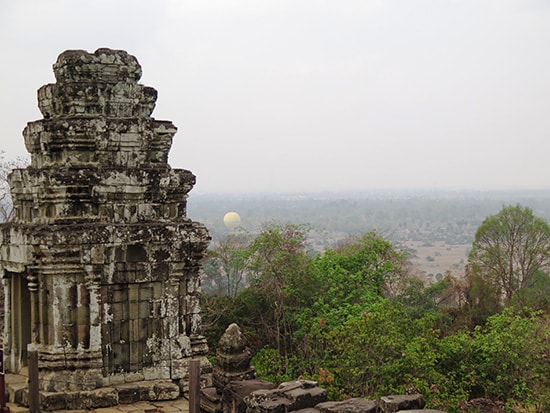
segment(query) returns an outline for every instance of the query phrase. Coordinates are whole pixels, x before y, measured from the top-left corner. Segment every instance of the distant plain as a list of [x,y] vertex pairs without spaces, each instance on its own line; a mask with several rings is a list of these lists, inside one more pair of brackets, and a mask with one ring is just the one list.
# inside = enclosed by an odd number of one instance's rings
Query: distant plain
[[[188,202],[188,216],[194,220],[204,223],[210,231],[214,242],[234,231],[246,231],[253,235],[259,231],[263,223],[274,221],[279,223],[306,224],[310,226],[309,247],[315,252],[334,247],[350,236],[374,231],[393,243],[396,247],[408,251],[416,273],[428,282],[434,282],[449,272],[456,276],[462,276],[469,252],[477,229],[484,219],[499,212],[503,206],[520,204],[531,208],[535,215],[550,222],[550,191],[453,191],[435,190],[431,191],[378,191],[355,193],[285,193],[245,194],[190,194]],[[241,218],[241,227],[235,230],[224,227],[223,218],[228,211],[237,212]]]

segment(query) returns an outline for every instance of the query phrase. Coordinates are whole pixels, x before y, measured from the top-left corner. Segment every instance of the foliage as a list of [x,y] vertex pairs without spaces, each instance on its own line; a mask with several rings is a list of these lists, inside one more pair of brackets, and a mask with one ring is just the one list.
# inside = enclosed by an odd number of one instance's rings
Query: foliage
[[[215,353],[218,342],[224,332],[229,325],[239,318],[235,311],[235,303],[232,297],[221,295],[212,295],[204,294],[201,299],[202,320],[203,330],[209,344],[210,352]],[[249,332],[247,332],[246,336],[250,336]]]
[[246,309],[246,316],[250,321],[254,320],[258,333],[266,344],[271,346],[287,359],[290,353],[291,339],[294,330],[293,319],[293,309],[303,307],[304,293],[303,285],[307,285],[308,273],[311,259],[306,250],[306,236],[308,229],[306,225],[280,224],[272,222],[264,224],[261,233],[249,244],[248,249],[249,258],[248,269],[251,275],[251,283],[248,291],[241,294],[237,297],[237,301],[242,304],[241,308]]
[[259,377],[277,382],[303,378],[318,380],[329,393],[331,400],[355,396],[375,398],[385,394],[404,393],[410,389],[424,393],[429,407],[457,412],[460,402],[479,396],[503,401],[510,406],[525,405],[543,411],[549,404],[549,384],[550,324],[544,313],[518,308],[523,303],[539,303],[544,309],[544,297],[536,292],[548,287],[547,273],[538,272],[526,287],[517,291],[513,297],[517,310],[501,307],[499,287],[477,273],[469,273],[460,281],[448,273],[440,282],[427,286],[407,273],[406,256],[381,237],[371,232],[311,258],[305,247],[307,227],[269,223],[248,245],[246,271],[254,275],[248,288],[241,289],[235,297],[219,297],[211,303],[224,329],[230,322],[238,322],[256,353],[253,361]]
[[374,233],[369,233],[361,237],[350,238],[346,242],[336,249],[328,249],[314,260],[312,276],[316,294],[312,301],[310,309],[316,316],[324,319],[331,326],[343,324],[348,316],[366,311],[369,305],[379,301],[387,284],[402,274],[404,254],[395,250],[390,243]]
[[523,313],[514,313],[510,308],[489,318],[486,327],[479,326],[472,332],[464,329],[442,338],[435,327],[435,319],[429,315],[413,321],[401,305],[384,300],[371,308],[370,312],[352,316],[341,326],[331,329],[321,323],[317,329],[312,329],[309,338],[310,347],[315,350],[310,353],[313,371],[330,372],[331,382],[327,384],[333,394],[342,397],[378,397],[385,394],[405,393],[406,389],[412,388],[425,395],[431,407],[452,410],[460,401],[480,397],[503,401],[509,404],[536,405],[542,406],[549,401],[550,393],[548,354],[550,354],[550,329],[547,320],[537,313],[528,310]]
[[526,287],[515,292],[512,299],[512,303],[514,307],[519,309],[527,307],[539,310],[543,310],[547,313],[550,313],[550,274],[540,271],[532,277]]
[[550,398],[550,367],[548,357],[550,353],[550,327],[547,319],[538,313],[527,310],[523,313],[514,312],[510,307],[488,318],[486,327],[478,326],[473,332],[463,331],[443,338],[440,344],[438,369],[446,373],[447,387],[465,395],[469,398],[483,397],[503,401],[509,404],[536,405],[548,405]]
[[[392,299],[402,304],[411,318],[415,319],[419,319],[428,314],[441,319],[446,318],[447,314],[439,310],[444,306],[451,306],[455,305],[456,299],[456,289],[455,280],[449,275],[439,281],[426,287],[423,281],[417,278],[409,276],[403,278],[402,285],[399,291]],[[444,320],[439,321],[444,322]]]
[[360,397],[375,396],[404,392],[405,386],[413,377],[403,362],[405,357],[414,359],[414,349],[411,354],[407,353],[411,328],[403,329],[403,324],[407,318],[402,308],[391,304],[387,301],[383,301],[369,312],[362,313],[350,318],[340,327],[335,329],[333,335],[334,351],[331,364],[326,367],[335,374],[335,380],[343,390],[346,395]]
[[499,286],[478,274],[468,272],[466,276],[469,284],[466,292],[467,304],[466,310],[469,317],[469,321],[468,325],[472,328],[479,325],[484,325],[489,316],[499,313],[503,308],[501,302],[501,290]]
[[8,177],[11,171],[16,168],[23,168],[28,165],[28,160],[24,158],[19,157],[13,160],[7,160],[5,157],[5,152],[0,149],[0,223],[5,222],[11,219],[13,215],[13,208],[10,190],[8,183]]
[[[297,353],[297,365],[291,367],[305,376],[315,378],[324,377],[323,372],[334,378],[329,387],[336,389],[338,385],[338,372],[340,368],[331,364],[335,355],[335,333],[358,315],[370,312],[384,301],[383,295],[386,283],[401,273],[403,266],[404,254],[394,249],[390,243],[374,233],[370,233],[360,237],[351,238],[335,249],[327,249],[312,261],[308,286],[309,295],[303,302],[307,304],[300,307],[294,314],[295,329],[293,347]],[[342,387],[333,393],[344,392]]]
[[479,276],[501,289],[507,305],[511,303],[513,295],[518,290],[527,286],[538,271],[547,269],[550,262],[550,225],[544,220],[534,216],[533,211],[529,208],[517,205],[504,207],[499,213],[485,219],[476,232],[474,242],[469,257],[469,263],[474,274]]
[[250,256],[248,249],[250,237],[246,232],[234,232],[227,235],[216,242],[213,248],[209,249],[206,264],[204,268],[207,278],[216,289],[217,294],[223,294],[231,297],[235,297],[239,290],[246,286],[247,267]]
[[271,382],[278,383],[289,381],[296,378],[288,374],[285,368],[286,362],[277,350],[268,347],[264,347],[256,353],[252,360],[252,363],[256,370],[257,375],[263,379]]

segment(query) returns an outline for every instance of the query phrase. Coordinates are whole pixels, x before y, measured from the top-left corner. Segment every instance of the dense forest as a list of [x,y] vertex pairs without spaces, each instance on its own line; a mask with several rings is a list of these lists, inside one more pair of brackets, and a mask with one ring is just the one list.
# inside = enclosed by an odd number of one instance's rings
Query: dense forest
[[[189,203],[189,215],[206,223],[214,237],[204,268],[203,293],[204,327],[213,353],[219,336],[232,321],[240,324],[255,354],[253,362],[260,377],[277,382],[301,378],[315,379],[328,390],[331,398],[368,397],[416,391],[424,393],[430,407],[457,413],[467,400],[482,398],[501,403],[507,411],[541,412],[550,410],[550,270],[549,193],[516,193],[512,204],[507,193],[487,195],[433,197],[433,193],[389,198],[385,196],[356,198],[282,196],[261,198],[199,198]],[[469,243],[470,247],[464,266],[429,282],[419,276],[410,261],[414,251],[399,247],[410,237],[419,236],[423,242]],[[223,214],[233,209],[243,216],[242,227],[233,229],[223,227]],[[317,238],[326,236],[328,241],[319,248]]]

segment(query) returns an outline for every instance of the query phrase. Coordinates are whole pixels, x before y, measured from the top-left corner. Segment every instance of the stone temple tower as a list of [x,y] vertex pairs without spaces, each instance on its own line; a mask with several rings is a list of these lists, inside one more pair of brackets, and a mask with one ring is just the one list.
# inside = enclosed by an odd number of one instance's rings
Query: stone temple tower
[[200,262],[210,240],[207,228],[186,218],[186,198],[196,179],[190,171],[170,168],[167,159],[176,127],[169,121],[160,121],[151,117],[157,96],[156,89],[138,84],[142,70],[136,58],[123,51],[100,49],[93,53],[74,49],[62,53],[53,67],[57,82],[38,89],[38,104],[44,119],[28,123],[24,131],[25,144],[31,155],[31,165],[25,169],[14,170],[9,179],[16,214],[14,220],[0,227],[0,276],[4,279],[6,312],[4,345],[6,372],[25,372],[28,351],[37,351],[42,409],[53,410],[105,406],[128,402],[176,398],[186,388],[189,359],[200,359],[203,373],[209,373],[210,365],[205,357],[207,346],[200,327],[199,284]]

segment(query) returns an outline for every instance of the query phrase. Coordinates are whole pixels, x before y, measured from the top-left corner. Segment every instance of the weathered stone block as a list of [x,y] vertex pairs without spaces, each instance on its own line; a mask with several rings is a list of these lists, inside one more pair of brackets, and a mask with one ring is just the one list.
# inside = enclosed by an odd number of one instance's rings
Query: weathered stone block
[[315,382],[300,380],[302,381],[290,382],[281,384],[278,388],[271,390],[260,390],[252,392],[243,400],[246,405],[248,413],[285,413],[290,411],[313,407],[326,400],[327,391],[318,387]]
[[119,403],[123,404],[127,404],[134,403],[140,401],[140,392],[139,385],[136,383],[116,385],[114,387],[118,393]]
[[57,392],[41,392],[39,397],[40,401],[40,406],[41,410],[47,411],[62,410],[67,410],[66,398],[66,394]]
[[327,402],[321,403],[315,406],[321,413],[376,413],[378,408],[377,403],[374,401],[361,398],[352,398],[347,400],[338,402]]
[[[255,369],[249,365],[252,356],[246,339],[237,324],[233,323],[226,330],[219,341],[216,356],[216,365],[213,371],[213,382],[219,393],[221,393],[226,385],[232,381],[250,380],[255,378]],[[198,298],[191,294],[186,297],[187,308],[190,308],[190,312],[194,314],[195,310],[194,307],[198,302]],[[194,287],[187,284],[187,291],[193,291]]]
[[[445,412],[440,410],[428,409],[413,409],[411,410],[400,410],[396,413],[447,413]],[[484,411],[482,412],[484,413],[488,413],[490,412]]]
[[292,402],[283,396],[267,390],[258,390],[246,397],[244,401],[247,407],[246,411],[249,413],[286,413],[292,410]]
[[394,413],[400,410],[404,410],[423,409],[426,404],[424,397],[420,394],[413,394],[411,395],[393,395],[381,397],[379,402],[380,412],[383,413]]
[[232,381],[225,386],[222,392],[221,399],[224,413],[246,413],[246,404],[243,400],[254,391],[263,390],[271,390],[276,388],[277,384],[262,380],[244,380],[240,381]]
[[302,381],[284,383],[279,386],[278,390],[284,393],[287,398],[292,401],[293,410],[301,409],[314,406],[326,400],[327,396],[327,392],[325,389],[318,387],[316,382],[311,381],[301,380]]
[[[103,388],[90,391],[76,392],[65,393],[66,405],[66,409],[71,410],[86,409],[90,409],[93,407],[108,407],[116,405],[119,403],[118,394],[114,388]],[[57,410],[56,408],[51,410]]]
[[223,411],[222,406],[222,397],[217,391],[215,387],[207,387],[200,390],[200,410],[209,413],[220,413]]
[[180,395],[180,389],[178,385],[170,381],[155,381],[153,387],[153,391],[155,395],[155,398],[150,400],[172,400],[177,399]]

